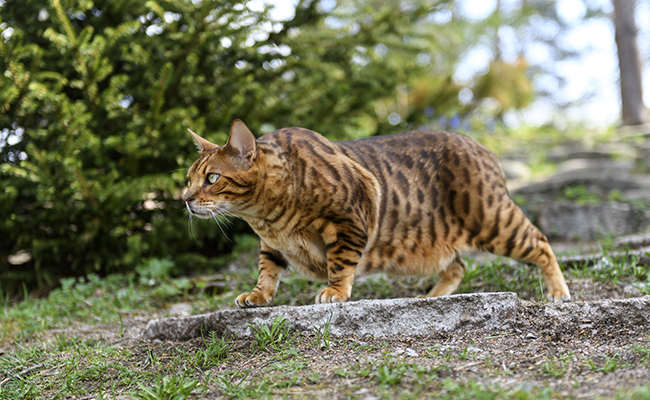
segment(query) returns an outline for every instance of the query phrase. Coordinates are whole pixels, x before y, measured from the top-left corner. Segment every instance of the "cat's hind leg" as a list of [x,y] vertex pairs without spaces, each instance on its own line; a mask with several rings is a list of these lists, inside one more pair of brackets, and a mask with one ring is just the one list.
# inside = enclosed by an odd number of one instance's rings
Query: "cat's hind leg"
[[521,210],[513,203],[508,207],[504,207],[504,211],[496,219],[494,231],[500,232],[482,248],[498,255],[506,256],[514,259],[538,265],[543,273],[547,290],[547,298],[555,302],[569,301],[571,297],[568,287],[553,251],[547,239],[527,218]]
[[458,254],[456,256],[446,269],[445,269],[439,273],[439,278],[434,286],[426,296],[419,296],[422,297],[435,297],[452,294],[456,291],[466,272],[466,266]]

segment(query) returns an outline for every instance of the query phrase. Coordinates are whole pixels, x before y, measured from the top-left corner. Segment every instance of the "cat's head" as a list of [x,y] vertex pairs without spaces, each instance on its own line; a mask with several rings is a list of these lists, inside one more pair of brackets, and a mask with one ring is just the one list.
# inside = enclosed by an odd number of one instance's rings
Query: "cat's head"
[[239,210],[248,206],[256,190],[263,164],[264,155],[258,148],[254,135],[242,121],[237,119],[232,123],[228,143],[223,146],[219,146],[206,140],[190,130],[201,151],[200,155],[187,172],[188,186],[183,195],[187,208],[191,215],[206,219],[213,218],[220,214],[237,215]]

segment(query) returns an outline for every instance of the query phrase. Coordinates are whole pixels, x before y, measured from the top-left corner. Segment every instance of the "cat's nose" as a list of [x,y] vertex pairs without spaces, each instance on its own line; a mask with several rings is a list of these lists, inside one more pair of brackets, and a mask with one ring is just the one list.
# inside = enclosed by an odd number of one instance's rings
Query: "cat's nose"
[[188,196],[184,198],[185,202],[189,203],[195,200],[194,196],[190,195],[191,196]]

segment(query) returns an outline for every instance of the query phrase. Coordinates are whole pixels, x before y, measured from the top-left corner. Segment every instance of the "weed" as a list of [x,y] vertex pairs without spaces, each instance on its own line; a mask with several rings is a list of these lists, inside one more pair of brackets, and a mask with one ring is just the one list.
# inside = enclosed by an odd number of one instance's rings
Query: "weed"
[[638,345],[640,346],[632,346],[632,349],[640,353],[641,359],[640,357],[639,362],[650,362],[650,348],[642,346]]
[[600,372],[605,373],[609,373],[621,368],[625,367],[625,365],[619,363],[618,355],[611,356],[604,355],[605,362],[602,366],[598,366],[591,360],[587,358],[587,362],[591,370]]
[[587,205],[591,204],[596,205],[601,203],[600,197],[595,194],[591,192],[583,185],[573,185],[565,188],[563,193],[565,198],[570,201],[574,202],[579,205]]
[[225,337],[217,337],[216,331],[210,331],[209,342],[202,336],[203,341],[206,347],[205,349],[199,351],[196,362],[197,365],[203,368],[210,368],[224,361],[229,360],[226,356],[231,349],[231,345]]
[[377,370],[371,373],[370,375],[376,378],[379,383],[385,385],[392,386],[400,383],[407,370],[407,364],[400,362],[395,362],[392,356],[387,356],[382,362],[377,364]]
[[247,324],[255,331],[254,337],[257,349],[263,352],[267,347],[277,351],[281,351],[295,339],[296,335],[290,335],[290,326],[287,320],[281,316],[277,316],[273,321],[270,327],[266,325],[264,325],[257,327],[251,324]]
[[178,377],[158,376],[152,386],[146,386],[138,382],[139,390],[131,394],[138,399],[147,400],[182,400],[187,398],[198,383],[198,380],[194,379],[188,379],[182,376]]
[[555,378],[559,378],[563,377],[566,373],[568,369],[567,361],[568,357],[559,358],[551,357],[550,356],[549,360],[542,365],[542,368],[545,375]]
[[318,342],[318,347],[323,350],[329,349],[331,345],[330,332],[330,328],[331,320],[333,315],[334,314],[330,313],[329,317],[322,327],[314,327],[316,334],[316,338]]
[[232,398],[245,399],[250,397],[256,394],[256,390],[250,388],[251,385],[247,386],[242,385],[248,377],[251,371],[238,371],[231,373],[217,376],[217,384],[223,394]]

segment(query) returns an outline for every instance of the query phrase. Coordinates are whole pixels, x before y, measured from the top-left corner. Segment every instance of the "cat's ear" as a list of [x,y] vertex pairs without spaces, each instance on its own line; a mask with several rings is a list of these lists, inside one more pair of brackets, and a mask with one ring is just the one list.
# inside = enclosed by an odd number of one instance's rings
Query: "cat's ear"
[[235,119],[231,126],[229,139],[227,145],[239,152],[241,156],[248,159],[249,158],[253,160],[257,157],[257,145],[255,137],[242,120]]
[[196,142],[199,148],[199,151],[203,152],[204,151],[209,151],[218,148],[218,145],[214,144],[203,138],[191,130],[189,128],[188,130],[192,135]]

